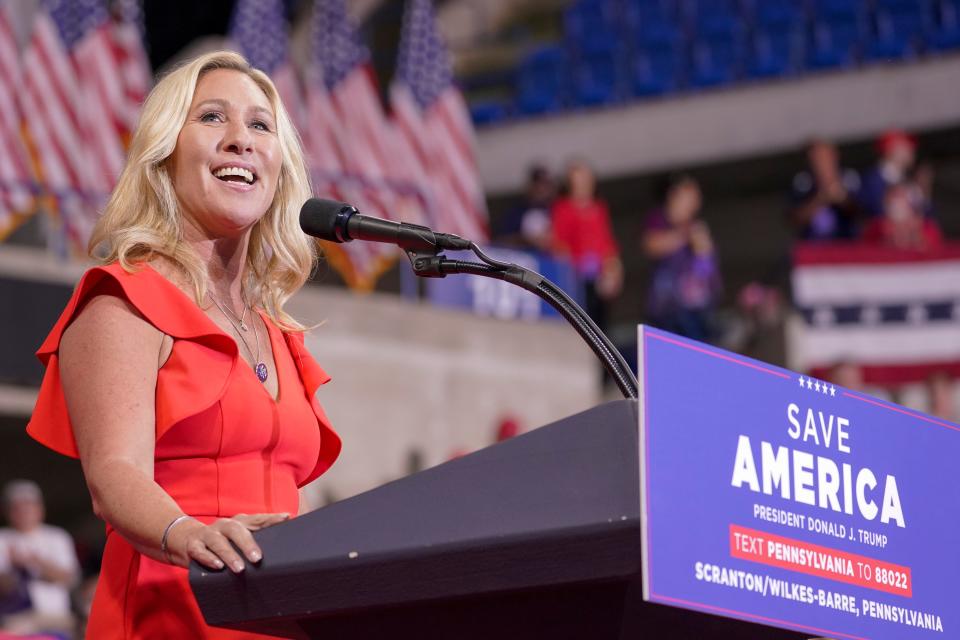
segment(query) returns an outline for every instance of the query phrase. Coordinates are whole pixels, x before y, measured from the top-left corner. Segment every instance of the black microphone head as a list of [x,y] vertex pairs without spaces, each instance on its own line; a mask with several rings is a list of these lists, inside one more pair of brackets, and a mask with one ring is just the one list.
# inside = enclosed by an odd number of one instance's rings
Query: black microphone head
[[350,217],[358,212],[354,207],[346,203],[320,198],[311,198],[305,202],[301,209],[299,220],[302,230],[307,234],[321,239],[339,243],[351,240],[347,232],[346,223]]

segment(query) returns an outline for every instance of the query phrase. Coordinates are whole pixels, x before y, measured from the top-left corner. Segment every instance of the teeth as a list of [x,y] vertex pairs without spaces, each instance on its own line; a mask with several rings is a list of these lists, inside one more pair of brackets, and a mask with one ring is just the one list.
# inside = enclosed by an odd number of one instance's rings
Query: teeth
[[216,177],[221,178],[228,176],[237,176],[243,178],[247,184],[251,184],[254,180],[254,176],[252,172],[246,169],[239,167],[224,167],[215,171],[214,174]]

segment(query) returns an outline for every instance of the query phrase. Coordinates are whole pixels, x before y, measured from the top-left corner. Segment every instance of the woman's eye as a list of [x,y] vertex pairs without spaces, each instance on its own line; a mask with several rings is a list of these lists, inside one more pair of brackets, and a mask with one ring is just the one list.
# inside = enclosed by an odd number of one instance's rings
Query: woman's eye
[[222,121],[222,115],[216,112],[206,112],[200,116],[200,122],[218,122]]
[[251,123],[251,126],[257,129],[262,131],[269,132],[270,128],[268,124],[262,121],[258,120]]

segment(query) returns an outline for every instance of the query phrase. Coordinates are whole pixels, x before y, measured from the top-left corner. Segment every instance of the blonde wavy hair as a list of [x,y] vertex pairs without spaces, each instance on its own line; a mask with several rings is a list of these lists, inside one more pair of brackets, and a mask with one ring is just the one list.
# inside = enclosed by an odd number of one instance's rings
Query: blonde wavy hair
[[253,304],[259,304],[273,320],[288,330],[302,330],[306,328],[283,311],[284,304],[306,281],[317,260],[316,245],[304,235],[299,226],[299,208],[311,194],[309,176],[298,135],[273,83],[265,73],[252,67],[244,57],[234,52],[220,51],[202,55],[181,65],[163,77],[146,98],[130,147],[126,164],[89,241],[88,250],[92,258],[104,263],[119,262],[126,271],[134,271],[137,264],[161,255],[180,268],[192,288],[198,304],[202,304],[208,288],[207,271],[203,261],[182,239],[183,224],[182,216],[169,171],[169,162],[186,119],[199,79],[207,72],[219,69],[235,70],[250,77],[264,93],[273,108],[282,161],[276,193],[268,211],[252,228],[245,269],[244,294]]

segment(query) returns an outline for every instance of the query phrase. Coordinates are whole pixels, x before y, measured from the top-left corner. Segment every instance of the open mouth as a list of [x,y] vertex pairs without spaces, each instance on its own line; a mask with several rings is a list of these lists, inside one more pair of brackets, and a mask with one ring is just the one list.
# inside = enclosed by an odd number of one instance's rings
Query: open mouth
[[213,171],[213,175],[221,181],[230,182],[234,182],[251,185],[258,179],[255,173],[245,168],[233,166],[228,166],[219,168]]

